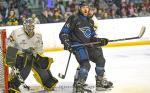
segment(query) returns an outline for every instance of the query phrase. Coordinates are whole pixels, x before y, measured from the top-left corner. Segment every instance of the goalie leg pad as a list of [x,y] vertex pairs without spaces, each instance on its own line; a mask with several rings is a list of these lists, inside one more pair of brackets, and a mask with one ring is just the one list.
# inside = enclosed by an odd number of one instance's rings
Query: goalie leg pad
[[24,54],[23,56],[21,55],[22,56],[17,56],[16,65],[15,67],[19,69],[20,74],[24,80],[26,79],[29,74],[31,70],[34,59],[33,55]]
[[50,91],[51,90],[57,85],[58,81],[55,77],[53,77],[50,71],[51,70],[45,69],[41,69],[41,67],[36,63],[38,62],[34,62],[34,64],[32,70],[34,74],[35,79],[47,90]]
[[[33,56],[29,55],[31,56],[26,55],[25,54],[26,58],[21,57],[17,58],[16,63],[17,63],[13,68],[12,66],[12,70],[10,76],[10,81],[9,79],[10,84],[10,88],[14,89],[12,88],[15,87],[16,89],[19,88],[20,84],[21,86],[22,80],[25,80],[29,74],[31,70],[33,61]],[[25,63],[27,64],[23,65],[23,68],[22,65],[20,66],[18,65],[19,63],[19,61],[20,63],[22,59],[23,60],[24,59],[26,59],[26,62],[22,62]]]
[[47,69],[48,70],[53,62],[53,59],[48,57],[44,57],[38,54],[35,60],[36,64],[42,69]]
[[20,84],[21,84],[17,78],[16,77],[12,79],[8,82],[9,86],[9,93],[21,93],[21,91],[19,89]]
[[26,66],[27,60],[27,56],[24,54],[20,54],[16,56],[16,58],[15,67],[19,69],[20,70],[21,70]]

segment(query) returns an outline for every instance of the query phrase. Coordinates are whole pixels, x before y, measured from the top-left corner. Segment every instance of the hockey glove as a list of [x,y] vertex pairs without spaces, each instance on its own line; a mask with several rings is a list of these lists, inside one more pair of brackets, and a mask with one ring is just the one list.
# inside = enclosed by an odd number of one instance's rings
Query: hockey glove
[[109,40],[106,38],[92,38],[91,41],[94,42],[99,42],[99,43],[95,45],[99,46],[103,46],[107,45]]
[[64,49],[67,50],[69,50],[71,53],[72,51],[71,43],[69,41],[65,41],[64,45]]
[[69,39],[69,35],[64,33],[60,34],[61,43],[64,45],[64,50],[70,50],[68,51],[72,52],[71,44]]

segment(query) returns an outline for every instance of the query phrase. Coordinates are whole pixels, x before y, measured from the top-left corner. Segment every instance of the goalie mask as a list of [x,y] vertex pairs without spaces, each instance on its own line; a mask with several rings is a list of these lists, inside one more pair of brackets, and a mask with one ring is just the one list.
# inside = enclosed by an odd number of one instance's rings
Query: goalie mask
[[23,23],[23,28],[26,34],[31,38],[34,34],[34,22],[32,18],[27,18]]

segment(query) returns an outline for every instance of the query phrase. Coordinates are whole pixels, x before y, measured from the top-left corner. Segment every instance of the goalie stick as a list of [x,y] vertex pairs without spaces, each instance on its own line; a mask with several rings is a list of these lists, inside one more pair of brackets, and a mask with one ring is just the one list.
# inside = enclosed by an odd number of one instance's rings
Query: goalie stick
[[[142,37],[144,35],[146,28],[147,27],[143,26],[142,27],[139,34],[137,35],[139,36],[126,38],[112,40],[109,40],[109,42],[123,41],[127,40],[138,39]],[[71,51],[69,57],[67,64],[65,72],[65,74],[63,74],[59,73],[58,76],[63,79],[65,78],[69,64],[69,63],[71,56]],[[73,45],[70,47],[84,46],[92,45],[100,43],[101,42],[91,42],[93,43],[89,43],[81,44]]]

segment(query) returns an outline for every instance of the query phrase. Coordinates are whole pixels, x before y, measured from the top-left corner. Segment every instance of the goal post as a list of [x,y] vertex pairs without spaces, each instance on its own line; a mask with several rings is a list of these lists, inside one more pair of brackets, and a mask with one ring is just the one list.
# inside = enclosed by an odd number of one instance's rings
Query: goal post
[[0,29],[0,91],[3,91],[4,93],[8,93],[8,77],[9,71],[8,73],[9,69],[8,71],[8,65],[6,63],[6,30],[4,29]]

